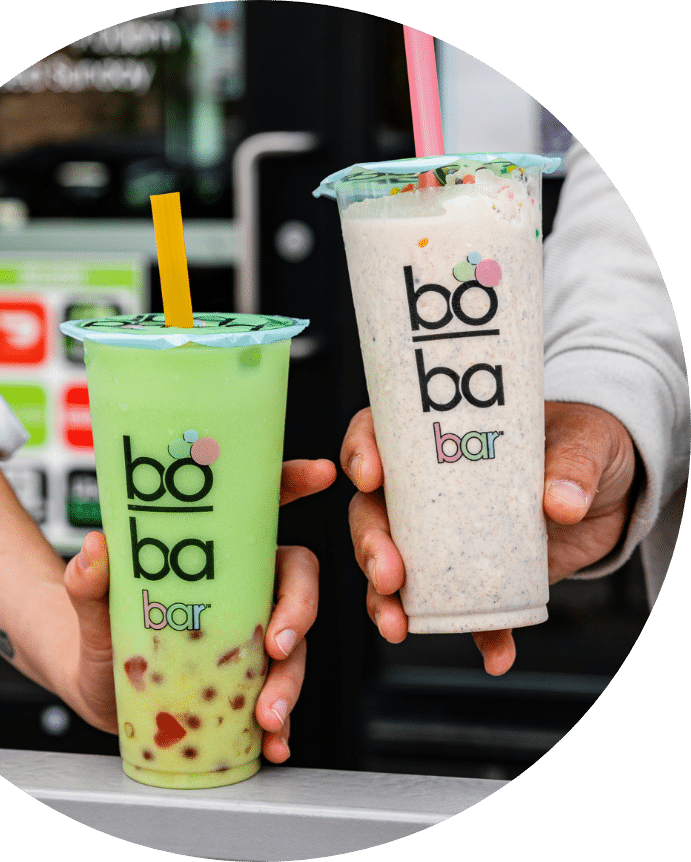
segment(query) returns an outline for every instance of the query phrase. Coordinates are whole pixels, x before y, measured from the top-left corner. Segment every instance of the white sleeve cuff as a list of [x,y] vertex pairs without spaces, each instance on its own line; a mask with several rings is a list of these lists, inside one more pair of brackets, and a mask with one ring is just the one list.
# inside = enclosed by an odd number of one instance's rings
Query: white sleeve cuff
[[8,458],[18,449],[28,441],[29,435],[23,426],[12,412],[4,398],[0,397],[0,460],[4,460]]

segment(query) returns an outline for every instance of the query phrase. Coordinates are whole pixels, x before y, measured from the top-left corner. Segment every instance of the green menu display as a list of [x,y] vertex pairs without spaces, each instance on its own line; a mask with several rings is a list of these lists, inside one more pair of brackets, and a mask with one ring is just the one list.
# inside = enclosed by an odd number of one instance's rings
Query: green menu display
[[24,505],[57,551],[69,556],[79,548],[85,533],[101,525],[82,342],[60,334],[59,324],[65,320],[137,313],[145,310],[148,293],[148,262],[144,257],[112,255],[105,256],[0,255],[0,393],[27,430],[30,440],[0,467]]

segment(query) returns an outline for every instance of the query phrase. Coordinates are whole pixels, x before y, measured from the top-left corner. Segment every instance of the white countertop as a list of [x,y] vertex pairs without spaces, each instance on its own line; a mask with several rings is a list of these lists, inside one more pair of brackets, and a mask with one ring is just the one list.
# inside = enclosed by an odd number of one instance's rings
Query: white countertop
[[245,859],[250,860],[308,859],[369,848],[413,833],[447,819],[487,797],[508,782],[492,780],[290,768],[265,765],[255,777],[236,785],[208,790],[166,790],[141,785],[124,775],[118,757],[0,749],[0,775],[33,797],[65,815],[104,833],[156,849],[214,859]]

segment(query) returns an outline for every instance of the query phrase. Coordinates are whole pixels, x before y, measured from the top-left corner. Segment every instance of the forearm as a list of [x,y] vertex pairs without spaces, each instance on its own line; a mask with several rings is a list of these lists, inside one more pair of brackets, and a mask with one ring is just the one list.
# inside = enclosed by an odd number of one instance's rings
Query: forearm
[[0,633],[0,654],[21,672],[48,690],[59,694],[64,687],[63,680],[76,659],[76,646],[78,635],[76,615],[62,584],[64,563],[20,504],[0,470]]

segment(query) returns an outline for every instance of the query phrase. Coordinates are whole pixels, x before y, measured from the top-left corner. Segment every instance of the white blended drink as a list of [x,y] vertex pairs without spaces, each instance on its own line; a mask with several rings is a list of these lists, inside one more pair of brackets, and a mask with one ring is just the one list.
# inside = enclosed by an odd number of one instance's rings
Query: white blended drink
[[[538,156],[481,154],[357,166],[326,179],[318,192],[338,199],[352,290],[377,442],[384,469],[384,489],[392,536],[405,564],[405,584],[400,594],[412,633],[484,631],[535,624],[547,619],[547,539],[542,503],[544,479],[544,407],[543,384],[541,170],[553,170],[559,161]],[[418,173],[432,169],[443,186],[418,188]]]

